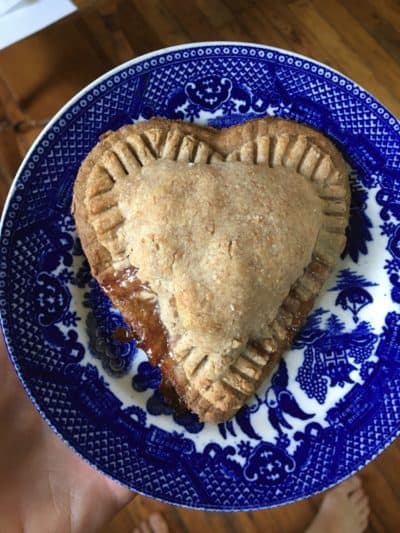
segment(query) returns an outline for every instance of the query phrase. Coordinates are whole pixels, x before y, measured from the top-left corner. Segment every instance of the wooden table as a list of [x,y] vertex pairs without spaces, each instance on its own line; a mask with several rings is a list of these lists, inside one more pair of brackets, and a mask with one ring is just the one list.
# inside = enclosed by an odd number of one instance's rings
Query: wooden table
[[[358,82],[378,98],[394,113],[400,116],[400,2],[395,0],[124,0],[116,3],[116,12],[110,1],[76,0],[82,11],[7,49],[0,52],[0,76],[9,88],[3,90],[3,102],[0,106],[0,205],[3,201],[22,156],[41,129],[41,125],[81,88],[121,60],[168,45],[201,40],[241,40],[269,44],[302,53],[334,67]],[[173,532],[203,533],[209,529],[216,533],[233,532],[248,532],[291,533],[303,531],[316,512],[320,497],[272,510],[249,513],[205,513],[180,509],[158,503],[138,496],[132,504],[121,512],[102,532],[116,533],[130,532],[136,524],[153,510],[162,510]],[[400,444],[398,440],[361,473],[371,502],[372,510],[369,531],[387,533],[400,531]]]

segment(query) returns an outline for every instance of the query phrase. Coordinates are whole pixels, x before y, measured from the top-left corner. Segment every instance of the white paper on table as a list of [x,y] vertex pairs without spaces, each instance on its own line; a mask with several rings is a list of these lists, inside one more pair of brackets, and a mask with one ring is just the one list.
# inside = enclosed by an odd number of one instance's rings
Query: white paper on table
[[40,30],[75,11],[78,8],[69,0],[22,0],[18,1],[10,0],[0,0],[0,50]]
[[0,15],[2,15],[9,11],[13,8],[18,4],[22,3],[21,0],[0,0]]

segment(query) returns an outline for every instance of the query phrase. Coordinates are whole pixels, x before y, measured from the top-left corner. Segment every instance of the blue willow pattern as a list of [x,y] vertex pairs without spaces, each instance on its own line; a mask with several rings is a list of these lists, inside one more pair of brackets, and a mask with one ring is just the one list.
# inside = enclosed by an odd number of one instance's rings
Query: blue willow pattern
[[[1,238],[0,281],[0,306],[5,335],[15,366],[31,398],[54,429],[92,464],[135,490],[167,501],[196,508],[234,510],[255,509],[289,502],[324,489],[361,467],[393,439],[399,428],[400,396],[400,193],[400,138],[398,122],[362,89],[327,67],[288,53],[257,46],[228,44],[176,48],[131,62],[98,81],[69,104],[44,133],[21,170],[5,216]],[[285,358],[269,382],[234,419],[219,426],[213,440],[207,439],[209,429],[192,415],[178,416],[165,404],[158,391],[159,371],[141,359],[134,342],[122,345],[109,337],[113,329],[124,322],[92,279],[76,238],[70,210],[73,183],[79,164],[104,131],[156,115],[225,127],[255,117],[270,115],[299,120],[325,132],[340,147],[352,168],[352,205],[347,247],[343,255],[344,265],[319,308],[313,312],[293,347],[298,363],[292,370]],[[386,291],[389,304],[382,324],[371,317],[380,291]],[[382,254],[381,276],[368,274],[366,259],[374,247]],[[115,391],[126,377],[136,402],[123,401]],[[376,201],[380,216],[373,218],[369,208]],[[262,428],[271,427],[266,440]]]

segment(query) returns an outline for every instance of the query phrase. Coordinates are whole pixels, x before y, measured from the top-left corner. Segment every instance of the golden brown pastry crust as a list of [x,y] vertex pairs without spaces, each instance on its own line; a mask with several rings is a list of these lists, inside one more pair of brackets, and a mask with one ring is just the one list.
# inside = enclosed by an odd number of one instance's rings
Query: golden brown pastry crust
[[75,184],[73,210],[79,235],[94,276],[102,283],[105,275],[133,265],[139,269],[139,277],[157,294],[161,318],[169,334],[173,370],[172,381],[188,407],[206,421],[219,422],[230,418],[245,402],[269,372],[301,326],[344,247],[349,205],[349,190],[347,168],[340,154],[328,139],[308,127],[283,119],[266,118],[221,130],[161,119],[126,126],[105,136],[83,162]]

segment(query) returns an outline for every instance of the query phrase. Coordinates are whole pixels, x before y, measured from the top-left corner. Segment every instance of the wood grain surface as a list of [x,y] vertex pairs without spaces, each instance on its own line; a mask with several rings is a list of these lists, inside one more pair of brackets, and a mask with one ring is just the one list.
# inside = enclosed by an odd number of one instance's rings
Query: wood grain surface
[[[273,45],[307,55],[339,70],[366,88],[395,114],[400,117],[400,0],[129,0],[113,1],[77,0],[80,11],[44,30],[0,52],[0,206],[4,202],[8,189],[22,157],[46,121],[74,94],[92,80],[123,60],[164,46],[200,40],[241,40]],[[201,533],[209,529],[215,533],[238,532],[300,533],[305,530],[318,509],[321,496],[272,510],[243,513],[207,513],[176,508],[139,496],[103,529],[102,533],[129,533],[154,510],[162,511],[173,533]],[[400,444],[399,439],[360,473],[370,499],[372,512],[368,532],[400,533]]]

